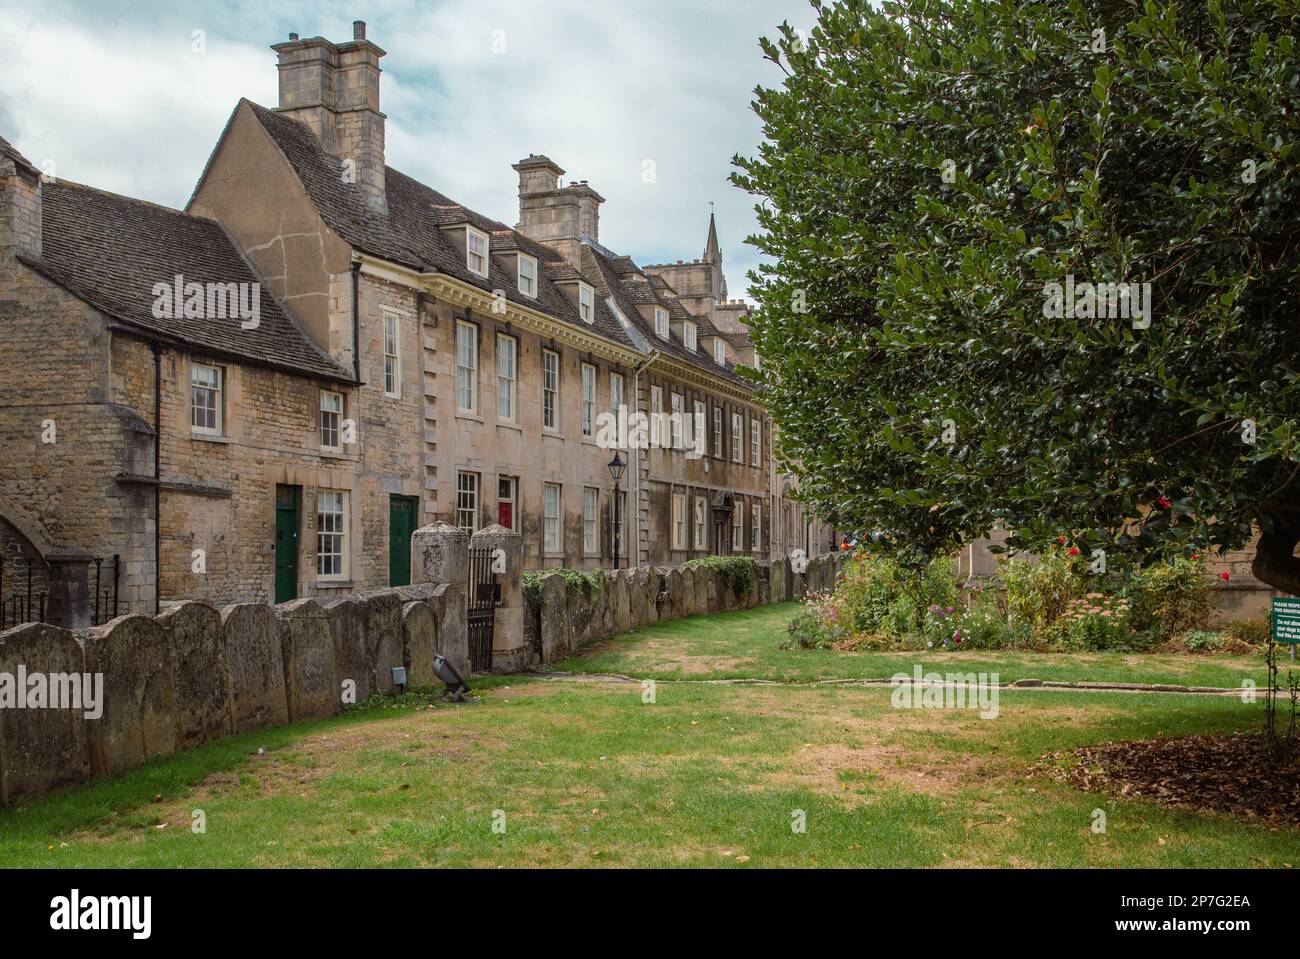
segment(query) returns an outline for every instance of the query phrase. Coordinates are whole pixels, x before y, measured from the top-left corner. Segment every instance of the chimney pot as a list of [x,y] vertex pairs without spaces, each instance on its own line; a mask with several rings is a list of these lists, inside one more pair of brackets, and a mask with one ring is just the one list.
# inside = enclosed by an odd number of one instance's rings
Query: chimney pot
[[366,40],[366,24],[361,19],[353,22],[354,40]]
[[300,39],[299,34],[295,32],[291,32],[289,35],[289,41],[297,41]]

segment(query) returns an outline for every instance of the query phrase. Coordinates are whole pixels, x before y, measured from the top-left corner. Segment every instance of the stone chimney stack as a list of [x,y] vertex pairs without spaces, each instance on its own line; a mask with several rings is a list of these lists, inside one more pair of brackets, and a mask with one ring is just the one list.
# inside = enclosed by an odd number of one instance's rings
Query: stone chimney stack
[[42,200],[40,171],[2,137],[0,137],[0,271],[10,267],[15,254],[39,259],[42,253]]
[[306,125],[319,137],[325,149],[343,162],[342,178],[362,191],[368,205],[377,212],[387,213],[385,185],[385,115],[380,110],[380,60],[386,53],[366,38],[366,24],[361,20],[353,23],[353,40],[337,45],[317,36],[301,40],[295,32],[287,42],[272,45],[278,56],[279,84],[279,111]]
[[584,238],[598,243],[599,206],[605,199],[584,181],[561,187],[559,178],[566,172],[546,156],[531,155],[512,166],[519,174],[520,220],[516,227],[522,233],[557,250],[576,266],[580,266],[580,245]]

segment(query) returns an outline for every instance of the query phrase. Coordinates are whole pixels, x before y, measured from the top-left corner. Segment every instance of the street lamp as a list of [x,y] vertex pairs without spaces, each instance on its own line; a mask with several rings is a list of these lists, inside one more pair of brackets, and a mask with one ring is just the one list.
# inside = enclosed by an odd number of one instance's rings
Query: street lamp
[[619,550],[621,535],[621,502],[620,483],[626,467],[616,449],[614,457],[607,465],[614,485],[613,509],[614,517],[613,542],[613,567],[615,571],[619,568]]

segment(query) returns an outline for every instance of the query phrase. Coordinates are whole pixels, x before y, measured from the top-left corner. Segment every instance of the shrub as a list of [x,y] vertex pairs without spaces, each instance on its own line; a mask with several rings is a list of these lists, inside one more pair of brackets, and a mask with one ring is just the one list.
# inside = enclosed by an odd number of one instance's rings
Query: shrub
[[1067,649],[1091,651],[1132,649],[1134,645],[1130,605],[1126,598],[1092,592],[1069,603],[1065,611],[1053,625],[1052,631],[1057,642]]
[[521,590],[526,601],[535,614],[540,611],[542,596],[542,578],[556,572],[564,577],[566,589],[566,597],[573,597],[579,590],[589,597],[604,589],[605,578],[602,572],[596,571],[590,573],[569,568],[558,567],[526,571],[521,578]]
[[1269,642],[1272,630],[1271,623],[1271,612],[1266,612],[1264,619],[1250,619],[1234,621],[1226,627],[1226,631],[1231,638],[1241,643],[1254,647],[1263,646]]
[[1189,631],[1203,629],[1210,618],[1214,603],[1211,585],[1205,576],[1204,562],[1201,558],[1182,557],[1169,562],[1154,565],[1140,569],[1133,576],[1125,591],[1132,601],[1132,627],[1151,643],[1163,642]]
[[1060,550],[1046,554],[1036,561],[1020,560],[1005,560],[1001,566],[1001,574],[1005,585],[1008,620],[1012,626],[1021,626],[1046,639],[1055,638],[1054,626],[1071,604],[1088,592],[1084,577],[1087,567],[1077,548],[1063,546]]
[[832,646],[832,641],[817,614],[808,609],[803,609],[787,624],[787,631],[791,639],[785,644],[786,648],[795,645],[807,649],[823,649]]
[[757,561],[753,557],[731,556],[710,556],[687,561],[683,568],[705,567],[718,572],[724,584],[738,597],[745,597],[756,587],[759,569]]

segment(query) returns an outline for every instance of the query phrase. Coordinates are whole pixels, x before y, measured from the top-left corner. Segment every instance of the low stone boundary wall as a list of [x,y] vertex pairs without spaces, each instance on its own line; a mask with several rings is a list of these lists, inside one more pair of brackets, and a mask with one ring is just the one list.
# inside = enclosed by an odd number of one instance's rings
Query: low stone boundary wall
[[534,640],[533,665],[547,665],[561,660],[586,643],[655,623],[694,615],[751,608],[757,605],[794,599],[832,588],[843,561],[836,553],[807,560],[802,572],[795,572],[788,558],[759,565],[755,585],[746,595],[735,595],[717,571],[701,565],[690,567],[645,567],[603,572],[603,585],[589,593],[580,588],[568,588],[563,574],[554,573],[542,576],[540,605],[531,611]]
[[237,603],[220,610],[203,601],[184,602],[155,617],[128,614],[99,627],[74,632],[47,624],[28,624],[0,633],[0,803],[67,784],[110,775],[231,735],[299,720],[332,716],[344,705],[393,688],[392,666],[406,666],[408,684],[434,684],[433,657],[442,653],[462,675],[469,675],[463,592],[439,583],[350,595],[327,603],[305,598],[276,606]]

